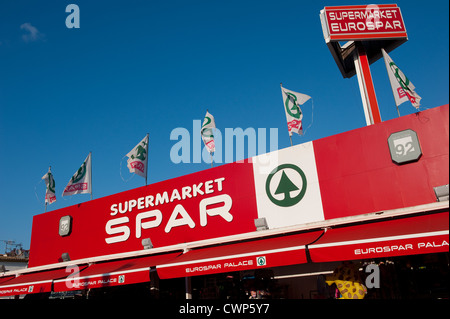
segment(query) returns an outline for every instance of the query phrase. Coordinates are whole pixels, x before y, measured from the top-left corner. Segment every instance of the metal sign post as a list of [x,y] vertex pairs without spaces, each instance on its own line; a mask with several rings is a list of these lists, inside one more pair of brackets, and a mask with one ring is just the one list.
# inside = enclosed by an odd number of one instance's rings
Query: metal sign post
[[381,117],[376,96],[372,78],[370,70],[369,62],[365,51],[363,47],[357,45],[357,48],[354,52],[354,62],[363,105],[364,112],[366,120],[367,126],[378,123],[381,123]]

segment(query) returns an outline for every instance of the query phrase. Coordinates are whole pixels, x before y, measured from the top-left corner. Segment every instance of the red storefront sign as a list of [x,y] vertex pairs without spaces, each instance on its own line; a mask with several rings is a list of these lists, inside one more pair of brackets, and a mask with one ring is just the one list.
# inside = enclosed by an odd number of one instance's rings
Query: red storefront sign
[[[33,221],[30,266],[55,263],[59,262],[63,253],[69,253],[71,260],[144,249],[141,242],[145,238],[150,238],[155,248],[177,244],[255,231],[254,221],[257,217],[256,201],[254,194],[252,163],[231,164],[135,189],[44,214],[35,216]],[[73,220],[72,230],[70,236],[60,237],[57,230],[59,221],[63,216],[71,216]],[[52,249],[48,249],[50,242]]]
[[390,5],[363,5],[349,6],[325,7],[322,13],[322,22],[326,24],[328,32],[326,39],[334,41],[355,40],[398,38],[406,38],[407,34],[400,9],[394,4]]
[[[68,253],[71,260],[143,250],[142,239],[150,238],[154,248],[247,233],[256,232],[255,219],[265,219],[268,228],[273,229],[307,224],[327,220],[431,203],[437,201],[433,187],[448,184],[448,105],[389,121],[298,145],[271,153],[272,162],[261,155],[243,163],[233,163],[97,199],[62,209],[34,216],[29,267],[59,263],[63,253]],[[392,133],[410,129],[417,133],[423,154],[418,161],[402,165],[394,164],[389,150],[388,139]],[[59,233],[59,227],[65,227],[71,231]],[[229,265],[239,265],[239,261],[232,261]]]

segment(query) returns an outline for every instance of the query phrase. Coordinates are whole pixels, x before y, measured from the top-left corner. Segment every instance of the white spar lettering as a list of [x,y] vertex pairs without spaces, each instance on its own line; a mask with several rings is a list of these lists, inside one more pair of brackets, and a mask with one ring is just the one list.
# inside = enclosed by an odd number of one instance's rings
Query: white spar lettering
[[356,11],[330,12],[329,12],[328,16],[330,21],[341,20],[363,20],[384,19],[388,19],[397,18],[397,10],[380,10],[376,9],[372,11],[366,9],[363,11],[360,10]]
[[380,247],[382,246],[371,248],[361,249],[357,249],[354,251],[355,255],[361,255],[373,253],[373,254],[378,253],[384,253],[398,251],[412,250],[414,245],[410,244],[405,244],[407,245],[398,245],[386,246]]
[[435,242],[436,241],[430,242],[426,242],[418,243],[418,247],[419,249],[424,248],[437,248],[445,246],[449,246],[449,243],[445,240],[443,240],[440,244]]
[[[202,199],[199,204],[200,226],[205,227],[208,223],[208,216],[212,217],[217,216],[222,217],[225,221],[230,222],[233,220],[233,216],[230,212],[232,205],[232,199],[227,193],[209,198]],[[107,235],[118,235],[113,237],[109,237],[104,240],[109,244],[126,241],[130,236],[130,228],[125,224],[129,222],[129,218],[125,216],[110,220],[107,223],[105,228]],[[163,216],[161,210],[152,210],[136,214],[136,238],[141,238],[142,234],[142,229],[149,229],[159,227],[163,221]],[[191,229],[197,227],[189,214],[181,204],[177,204],[174,209],[164,229],[166,233],[170,233],[174,227],[189,226]],[[223,203],[221,207],[208,208],[208,206],[216,205]]]
[[215,265],[210,265],[194,267],[191,268],[189,267],[185,269],[186,273],[202,272],[207,271],[221,269],[222,265],[220,264],[213,264]]
[[[140,238],[141,236],[141,230],[144,229],[156,228],[157,227],[162,223],[162,214],[160,210],[153,210],[147,212],[139,213],[136,217],[136,238]],[[142,220],[146,219],[150,219],[151,218],[154,220],[143,222]]]
[[[360,255],[382,253],[386,253],[398,251],[400,252],[402,251],[411,250],[415,249],[413,244],[403,244],[405,245],[400,245],[382,246],[370,248],[360,249],[355,249],[354,251],[355,255]],[[445,246],[449,246],[449,244],[445,239],[441,242],[434,242],[436,241],[428,242],[421,242],[417,243],[417,249],[437,248]]]
[[120,217],[120,218],[109,220],[106,225],[106,231],[108,235],[112,235],[121,234],[121,235],[114,237],[105,239],[106,243],[110,244],[125,241],[129,238],[130,234],[130,230],[128,226],[126,226],[112,227],[114,226],[129,222],[129,218],[127,217]]
[[[165,233],[169,233],[173,227],[177,227],[187,225],[191,228],[195,228],[195,224],[191,217],[190,216],[181,204],[178,204],[174,209],[167,224],[165,228]],[[177,218],[180,214],[181,218]]]
[[110,210],[111,210],[110,215],[115,217],[118,213],[123,214],[128,212],[132,212],[134,208],[141,210],[156,206],[174,202],[176,200],[180,201],[200,195],[211,194],[216,190],[220,192],[223,190],[223,182],[226,178],[222,177],[216,179],[198,183],[191,186],[186,186],[181,188],[181,192],[177,189],[173,189],[170,196],[167,191],[154,195],[150,195],[136,199],[132,199],[121,203],[115,203],[111,205]]
[[381,21],[376,21],[374,22],[370,21],[360,22],[355,22],[331,23],[330,27],[331,27],[332,32],[348,32],[355,31],[353,32],[362,31],[372,31],[382,29],[384,28],[386,31],[391,30],[403,30],[402,26],[400,21],[395,20],[391,23],[387,21],[384,23]]
[[[230,222],[234,219],[230,212],[232,205],[232,198],[228,195],[224,194],[217,196],[213,197],[204,199],[200,202],[200,223],[203,227],[207,225],[207,215],[211,216],[220,216],[228,222]],[[224,202],[224,206],[213,208],[207,209],[207,205],[208,206],[219,203]]]

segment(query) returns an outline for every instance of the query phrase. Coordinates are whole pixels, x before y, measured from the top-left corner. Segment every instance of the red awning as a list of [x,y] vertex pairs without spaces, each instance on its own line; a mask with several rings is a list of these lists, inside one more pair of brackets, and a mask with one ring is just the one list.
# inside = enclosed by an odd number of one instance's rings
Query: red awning
[[449,214],[446,212],[392,220],[337,228],[328,230],[322,238],[312,245],[308,246],[312,262],[323,262],[364,259],[420,254],[447,252],[449,251]]
[[64,268],[58,269],[45,271],[33,273],[27,273],[6,281],[0,283],[0,297],[6,296],[26,294],[38,293],[51,292],[52,283],[54,279],[64,278],[70,275],[71,273],[68,269]]
[[170,253],[162,255],[156,255],[140,257],[110,261],[93,264],[87,268],[80,272],[78,276],[72,276],[54,282],[54,291],[57,292],[75,290],[80,290],[121,285],[132,284],[150,281],[150,268],[160,264],[169,262],[175,259],[181,253]]
[[163,279],[194,276],[255,269],[305,263],[307,262],[305,250],[306,245],[313,242],[323,234],[322,230],[313,232],[262,239],[230,244],[222,245],[206,248],[193,249],[175,259],[172,263],[162,264],[156,267],[159,277]]
[[0,277],[0,285],[16,277],[14,276],[3,276],[5,277]]

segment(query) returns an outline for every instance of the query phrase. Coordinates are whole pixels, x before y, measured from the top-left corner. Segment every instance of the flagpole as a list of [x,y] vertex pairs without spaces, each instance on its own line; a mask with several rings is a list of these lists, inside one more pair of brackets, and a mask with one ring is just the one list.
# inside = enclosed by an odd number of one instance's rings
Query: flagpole
[[90,200],[94,199],[93,198],[93,194],[92,179],[92,152],[89,153],[90,165],[90,181],[89,181],[91,189],[90,196]]
[[[213,143],[213,147],[215,148],[214,143],[214,129],[216,128],[215,121],[214,117],[209,113],[209,109],[208,108],[200,131],[200,134],[204,144],[204,149],[205,149],[209,152],[211,160],[211,168],[213,168],[213,157],[212,153],[213,153],[215,149],[214,150],[210,148],[209,143]],[[204,135],[204,131],[208,133],[210,132],[210,135]],[[212,138],[208,142],[204,139],[206,138]],[[205,120],[207,120],[208,118],[209,122]],[[207,116],[209,115],[210,117]]]
[[[292,137],[291,133],[289,132],[289,128],[288,126],[288,130],[290,141],[291,146],[293,146]],[[280,82],[280,87],[282,90],[283,92],[282,82]]]
[[[47,190],[48,186],[46,184],[46,188],[45,199],[44,198],[45,204],[44,213],[48,212],[47,211],[47,203],[48,205],[47,200]],[[51,170],[51,166],[49,166],[49,173]],[[50,184],[50,179],[49,182]]]
[[[289,132],[289,127],[288,125],[288,130],[290,141],[291,146],[293,146],[292,137],[290,130]],[[282,92],[284,92],[283,89],[282,82],[280,82],[280,87],[282,90]]]
[[148,161],[149,153],[148,155],[149,143],[149,133],[147,133],[147,151],[146,158],[145,171],[146,169],[145,184],[147,187],[148,183],[147,185],[148,170]]
[[[212,152],[208,152],[210,153],[211,161],[211,168],[213,168],[213,159]],[[209,113],[209,111],[207,108],[207,113]]]

